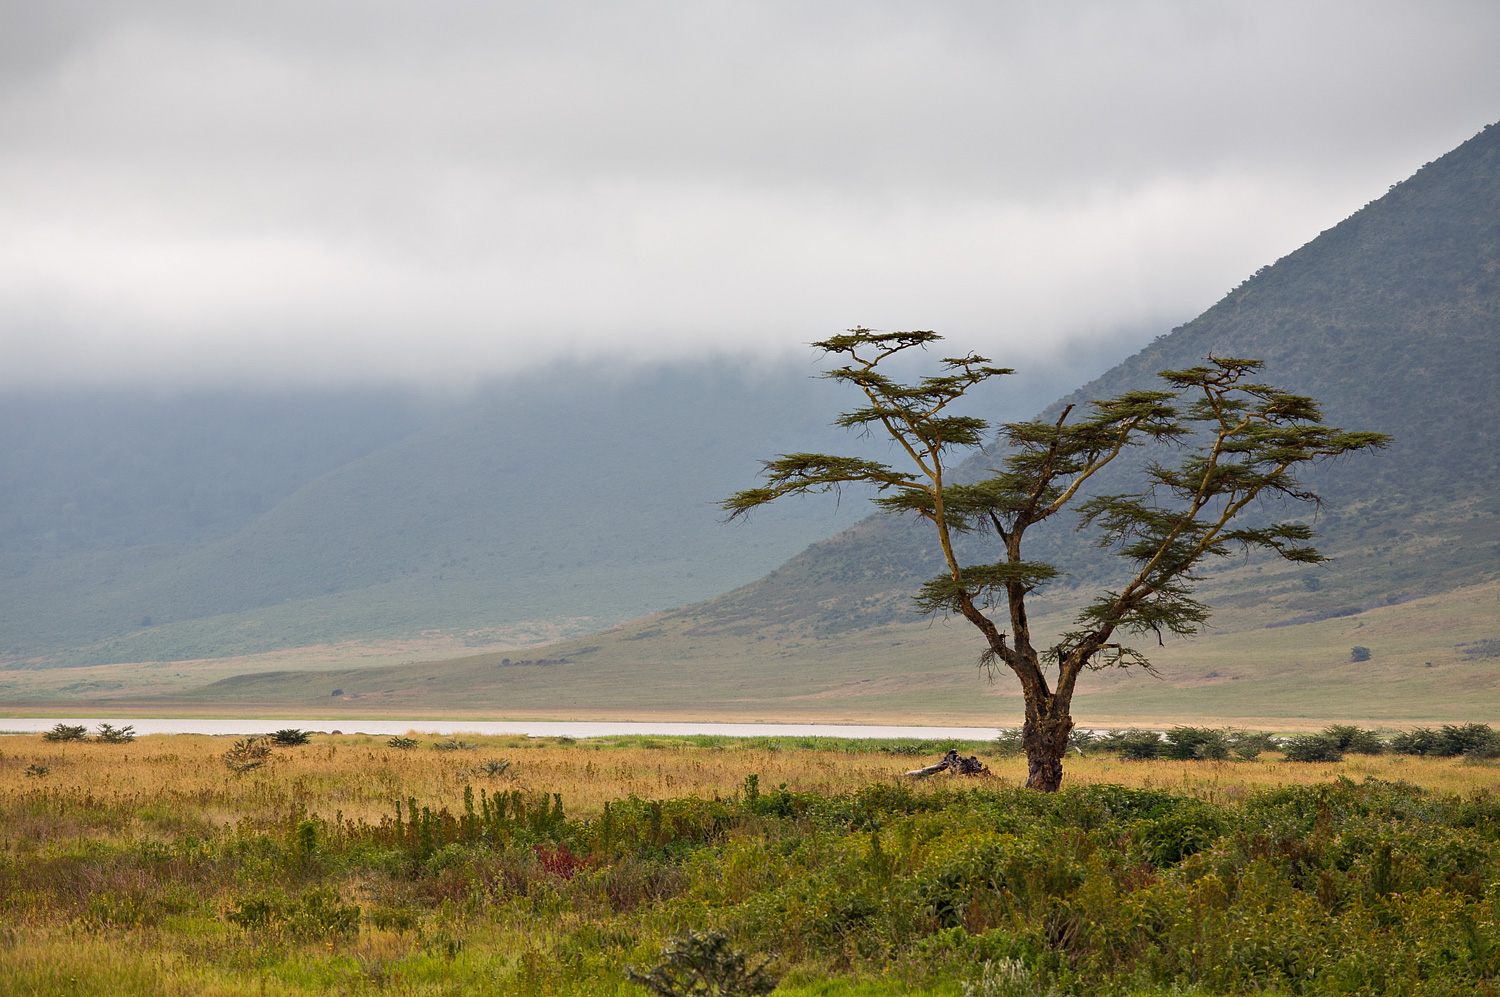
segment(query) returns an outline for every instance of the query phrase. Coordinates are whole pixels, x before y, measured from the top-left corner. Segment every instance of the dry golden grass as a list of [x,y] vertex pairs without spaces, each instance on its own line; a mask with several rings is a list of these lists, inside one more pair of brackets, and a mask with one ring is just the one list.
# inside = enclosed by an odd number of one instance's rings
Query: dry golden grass
[[[303,813],[377,823],[410,796],[430,807],[462,808],[464,787],[560,793],[570,816],[588,816],[621,797],[732,797],[754,773],[761,788],[835,793],[896,779],[933,756],[891,755],[851,741],[797,747],[793,741],[636,739],[578,741],[459,735],[476,750],[434,751],[432,734],[408,751],[387,746],[385,737],[322,735],[306,746],[277,748],[265,767],[236,776],[222,761],[235,738],[194,735],[147,735],[127,744],[49,743],[39,735],[0,735],[0,867],[11,918],[0,932],[0,997],[16,994],[280,994],[400,992],[414,995],[503,991],[494,981],[507,980],[524,994],[626,994],[618,963],[642,964],[681,923],[668,907],[643,908],[639,915],[576,899],[563,903],[553,888],[485,899],[462,877],[435,872],[417,883],[362,864],[318,880],[293,860],[256,872],[257,848],[216,850],[193,835],[238,824],[289,827]],[[1269,756],[1258,762],[1126,762],[1110,757],[1069,759],[1065,785],[1102,782],[1183,793],[1230,803],[1259,788],[1350,779],[1403,780],[1433,792],[1469,794],[1498,788],[1500,765],[1397,756],[1357,757],[1338,764],[1293,764]],[[282,877],[333,884],[343,899],[369,910],[418,910],[421,930],[391,929],[368,917],[355,935],[281,943],[234,926],[224,913]],[[1024,779],[1025,760],[985,755],[998,783],[1015,785]],[[627,939],[614,954],[579,953],[616,936]],[[717,876],[721,867],[689,862],[677,874]],[[918,791],[974,782],[940,777],[917,783]],[[511,762],[500,778],[481,774],[485,760]],[[579,961],[564,988],[559,952]],[[899,993],[954,993],[954,986],[925,991],[900,984]],[[815,960],[801,970],[819,980],[828,976]],[[138,909],[151,915],[138,923],[127,916]]]
[[[377,823],[409,796],[434,807],[461,808],[465,784],[501,791],[560,793],[571,815],[596,813],[606,801],[633,795],[645,798],[734,796],[750,774],[758,775],[760,788],[837,793],[873,783],[904,779],[903,773],[930,759],[864,750],[786,748],[778,751],[766,741],[734,741],[710,745],[665,739],[563,743],[549,738],[460,736],[475,750],[435,751],[433,736],[417,734],[419,747],[405,750],[388,747],[384,738],[361,735],[320,736],[307,746],[275,748],[268,765],[241,775],[229,771],[222,758],[235,739],[197,735],[144,736],[129,744],[53,743],[31,734],[0,737],[0,799],[34,794],[93,795],[101,810],[117,815],[107,832],[116,836],[173,835],[198,827],[275,820],[295,810]],[[1296,764],[1268,755],[1257,761],[1124,761],[1110,757],[1068,759],[1064,785],[1101,782],[1182,792],[1217,801],[1232,801],[1257,788],[1328,782],[1341,778],[1405,781],[1442,794],[1500,790],[1500,765],[1407,756],[1352,756],[1340,763]],[[1024,758],[985,757],[999,782],[1019,785],[1025,778]],[[492,759],[511,763],[502,776],[484,775],[482,765]],[[953,784],[942,775],[918,784],[930,788]],[[26,775],[32,766],[47,768],[46,775]],[[58,826],[53,834],[68,837],[72,829]]]

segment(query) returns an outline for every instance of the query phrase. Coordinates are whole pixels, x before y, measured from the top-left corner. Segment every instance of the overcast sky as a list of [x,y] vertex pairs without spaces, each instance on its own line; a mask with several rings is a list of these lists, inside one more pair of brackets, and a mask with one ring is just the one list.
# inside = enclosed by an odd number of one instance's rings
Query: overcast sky
[[1500,116],[1500,5],[1492,2],[1036,2],[549,3],[0,0],[0,387],[86,382],[458,381],[571,355],[643,360],[718,352],[805,355],[804,343],[851,325],[932,329],[1022,367],[1127,331],[1143,342],[1202,311],[1255,269],[1305,242]]

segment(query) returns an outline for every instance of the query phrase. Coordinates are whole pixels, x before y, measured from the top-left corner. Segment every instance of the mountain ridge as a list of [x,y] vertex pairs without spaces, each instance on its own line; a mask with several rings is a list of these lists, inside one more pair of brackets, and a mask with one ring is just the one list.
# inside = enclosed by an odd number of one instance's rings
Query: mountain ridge
[[[1156,372],[1193,365],[1209,354],[1262,358],[1267,381],[1320,400],[1332,425],[1391,433],[1391,451],[1316,470],[1308,480],[1328,502],[1315,521],[1321,550],[1355,560],[1378,546],[1407,558],[1406,570],[1385,573],[1324,570],[1303,576],[1318,580],[1298,602],[1308,616],[1486,581],[1500,570],[1500,419],[1491,397],[1500,379],[1500,127],[1492,125],[1319,236],[1257,272],[1198,317],[1161,336],[1105,373],[1046,407],[1038,418],[1053,420],[1071,403],[1080,416],[1089,401],[1137,388],[1160,387]],[[903,617],[911,591],[942,568],[934,536],[922,521],[877,515],[804,552],[764,579],[695,608],[703,627],[751,628],[799,618],[814,631],[837,632]],[[1105,574],[1105,558],[1059,526],[1037,534],[1028,555],[1083,574],[1064,581],[1056,594]],[[1135,488],[1123,463],[1098,482],[1105,491]],[[960,548],[966,560],[983,560],[987,553],[970,538]],[[973,476],[987,460],[976,455],[960,470]]]

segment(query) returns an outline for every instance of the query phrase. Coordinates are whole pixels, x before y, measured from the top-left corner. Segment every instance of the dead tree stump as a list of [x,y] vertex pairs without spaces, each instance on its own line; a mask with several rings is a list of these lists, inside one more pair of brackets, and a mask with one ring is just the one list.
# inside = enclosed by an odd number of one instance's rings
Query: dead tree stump
[[939,762],[933,765],[909,771],[905,775],[917,778],[924,778],[945,771],[955,774],[974,776],[991,774],[989,769],[974,756],[964,757],[958,755],[956,749],[950,749]]

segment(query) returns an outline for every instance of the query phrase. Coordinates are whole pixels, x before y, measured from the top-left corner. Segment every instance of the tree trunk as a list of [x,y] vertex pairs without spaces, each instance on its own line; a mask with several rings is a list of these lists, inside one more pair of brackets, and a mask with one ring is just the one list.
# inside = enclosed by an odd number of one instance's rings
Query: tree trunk
[[1060,788],[1063,773],[1062,760],[1067,749],[1068,737],[1074,725],[1067,704],[1061,703],[1053,696],[1047,696],[1041,703],[1027,703],[1026,718],[1022,734],[1022,744],[1028,759],[1028,773],[1027,788],[1054,793]]

